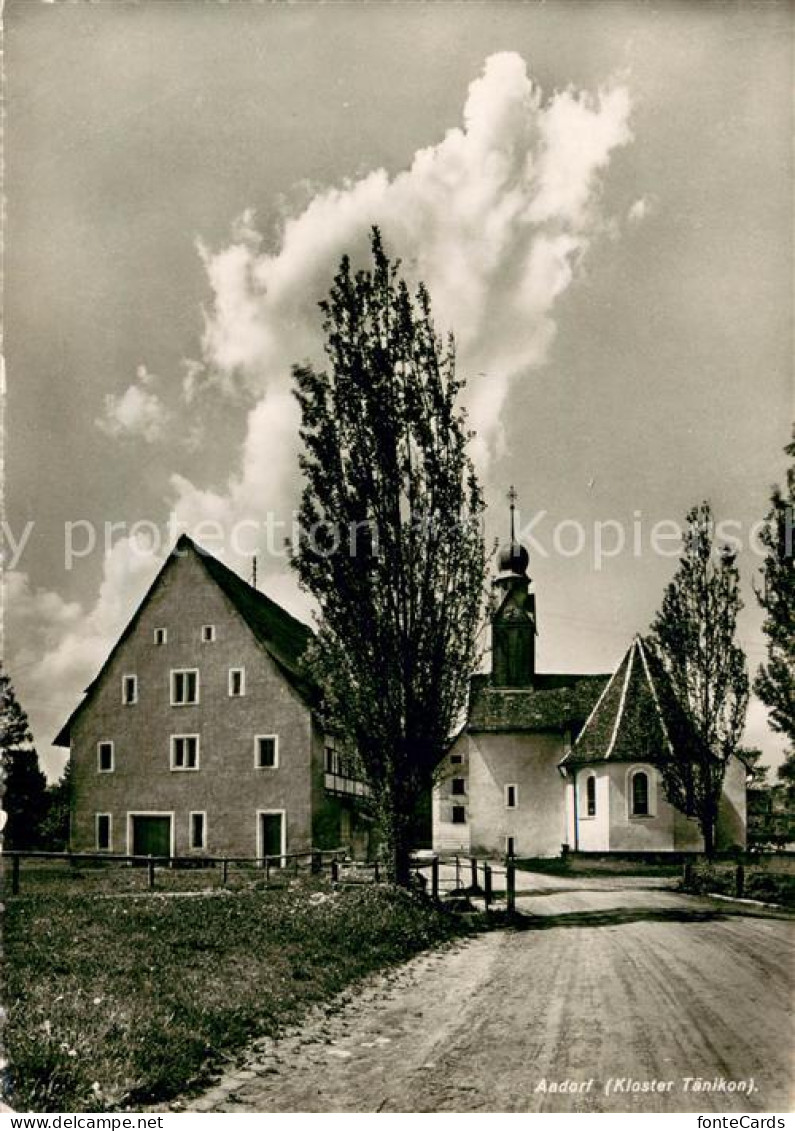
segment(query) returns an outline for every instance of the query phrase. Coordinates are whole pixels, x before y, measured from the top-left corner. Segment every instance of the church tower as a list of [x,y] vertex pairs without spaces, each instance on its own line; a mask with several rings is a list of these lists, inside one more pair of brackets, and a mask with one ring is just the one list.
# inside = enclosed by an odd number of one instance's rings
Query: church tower
[[501,688],[527,688],[532,687],[535,673],[535,647],[536,625],[535,596],[530,590],[531,579],[528,574],[529,556],[527,550],[517,541],[515,531],[515,507],[517,495],[512,486],[508,494],[510,506],[510,543],[500,551],[498,559],[499,571],[493,583],[497,596],[497,606],[492,617],[492,685]]

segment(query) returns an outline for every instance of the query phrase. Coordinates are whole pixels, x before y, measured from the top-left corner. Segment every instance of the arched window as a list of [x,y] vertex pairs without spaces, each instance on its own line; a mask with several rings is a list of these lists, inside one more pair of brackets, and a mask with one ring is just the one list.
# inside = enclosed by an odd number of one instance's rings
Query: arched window
[[650,811],[649,808],[649,778],[647,773],[643,771],[637,771],[632,775],[631,782],[631,816],[648,816]]
[[586,816],[591,817],[596,815],[596,777],[592,774],[586,778]]

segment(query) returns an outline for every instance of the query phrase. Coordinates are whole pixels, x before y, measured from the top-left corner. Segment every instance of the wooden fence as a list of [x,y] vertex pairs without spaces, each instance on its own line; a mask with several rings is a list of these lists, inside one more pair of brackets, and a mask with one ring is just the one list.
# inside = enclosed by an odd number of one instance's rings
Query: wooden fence
[[328,868],[333,877],[341,859],[347,855],[346,847],[330,850],[311,849],[303,852],[264,857],[200,856],[181,857],[175,856],[130,855],[111,853],[91,853],[47,852],[12,850],[2,852],[2,858],[11,861],[10,894],[17,895],[21,890],[22,860],[62,862],[74,870],[84,865],[102,865],[113,864],[146,867],[149,891],[156,888],[156,869],[189,869],[220,868],[222,887],[228,884],[230,867],[241,865],[264,870],[264,881],[268,883],[272,871],[278,869],[282,874],[292,867],[296,875],[303,865],[313,874],[319,875]]

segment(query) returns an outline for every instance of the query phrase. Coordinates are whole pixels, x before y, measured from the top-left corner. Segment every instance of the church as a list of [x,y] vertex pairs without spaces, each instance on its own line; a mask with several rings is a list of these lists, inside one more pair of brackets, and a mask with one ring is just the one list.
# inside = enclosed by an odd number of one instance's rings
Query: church
[[[452,744],[441,767],[433,798],[433,845],[437,851],[524,857],[555,857],[566,851],[601,853],[657,853],[701,851],[704,843],[696,820],[672,806],[664,793],[658,762],[671,748],[652,670],[641,638],[636,636],[611,675],[541,673],[536,670],[536,600],[528,573],[529,555],[515,537],[513,500],[510,543],[499,554],[491,628],[491,672],[472,676],[466,722]],[[740,760],[732,757],[726,772],[716,834],[717,849],[746,845],[746,771]]]

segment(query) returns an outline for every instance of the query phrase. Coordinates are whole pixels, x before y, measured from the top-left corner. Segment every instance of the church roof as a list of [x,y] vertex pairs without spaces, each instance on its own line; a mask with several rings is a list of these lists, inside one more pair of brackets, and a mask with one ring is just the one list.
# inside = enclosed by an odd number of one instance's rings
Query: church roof
[[669,732],[661,705],[662,700],[647,652],[640,637],[636,636],[603,691],[569,753],[561,761],[561,765],[586,764],[603,761],[656,761],[672,752]]
[[536,674],[530,687],[518,689],[506,689],[493,686],[488,675],[474,676],[471,682],[470,705],[466,730],[471,732],[554,731],[576,730],[588,716],[609,678],[605,675],[557,674]]
[[143,611],[165,572],[174,560],[189,552],[194,554],[210,578],[224,593],[260,644],[276,663],[294,689],[308,702],[313,703],[317,698],[317,691],[302,669],[301,658],[313,635],[311,628],[299,621],[272,600],[242,579],[183,533],[95,677],[85,690],[84,697],[54,740],[54,745],[69,746],[72,724],[91,698],[114,655],[132,633]]

